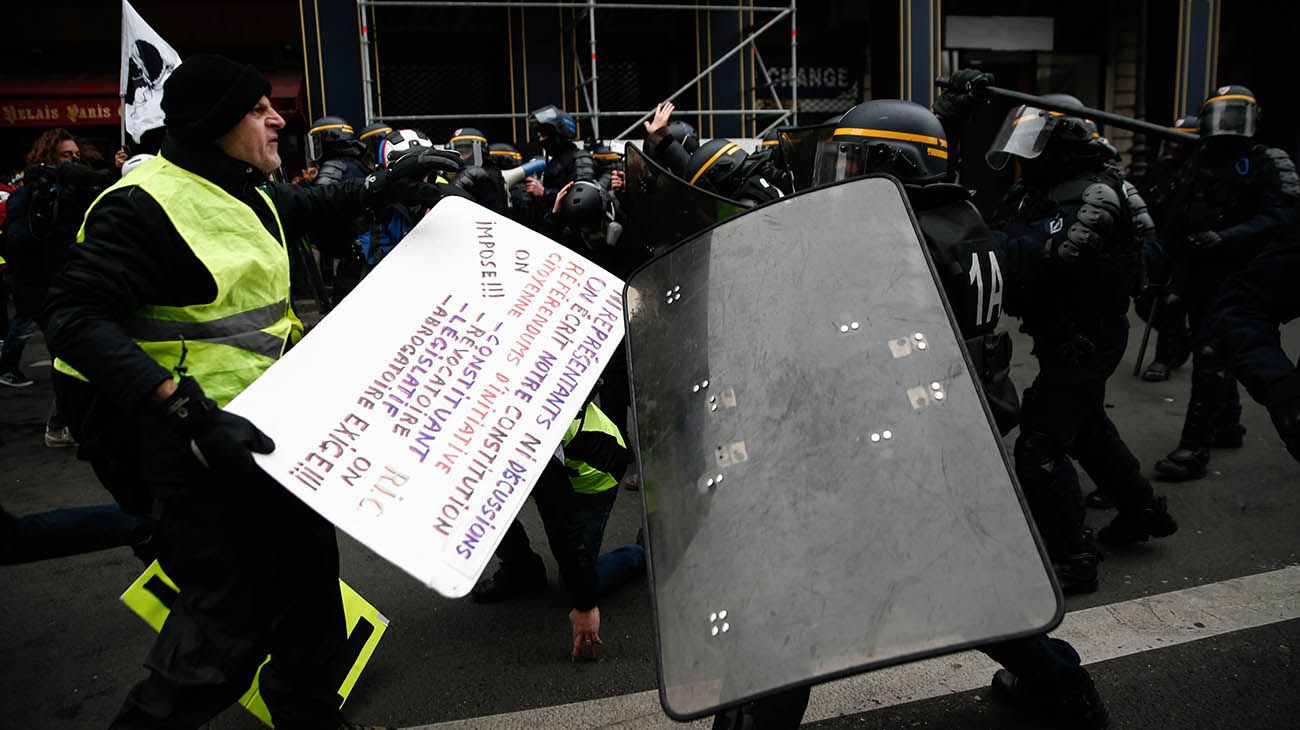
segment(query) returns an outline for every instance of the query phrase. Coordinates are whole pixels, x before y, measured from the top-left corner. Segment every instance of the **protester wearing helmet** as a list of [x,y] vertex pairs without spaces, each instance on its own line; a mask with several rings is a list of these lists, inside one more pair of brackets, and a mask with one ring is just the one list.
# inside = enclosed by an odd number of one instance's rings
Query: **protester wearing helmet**
[[1188,164],[1188,179],[1173,195],[1163,239],[1173,273],[1171,287],[1185,302],[1192,333],[1192,386],[1178,447],[1154,465],[1159,477],[1173,482],[1204,478],[1213,448],[1240,448],[1246,430],[1240,423],[1241,404],[1236,384],[1227,370],[1227,361],[1212,330],[1217,295],[1225,278],[1247,266],[1263,247],[1287,233],[1290,214],[1300,196],[1300,183],[1293,162],[1284,151],[1253,143],[1261,115],[1254,93],[1242,85],[1226,85],[1215,90],[1199,110],[1199,140]]
[[577,125],[574,119],[566,112],[553,105],[548,105],[532,112],[529,117],[529,126],[533,136],[541,145],[547,158],[547,165],[541,181],[531,176],[525,182],[526,192],[539,200],[540,211],[552,210],[558,192],[568,183],[583,180],[592,181],[596,179],[595,164],[589,152],[582,150],[574,143],[577,133]]

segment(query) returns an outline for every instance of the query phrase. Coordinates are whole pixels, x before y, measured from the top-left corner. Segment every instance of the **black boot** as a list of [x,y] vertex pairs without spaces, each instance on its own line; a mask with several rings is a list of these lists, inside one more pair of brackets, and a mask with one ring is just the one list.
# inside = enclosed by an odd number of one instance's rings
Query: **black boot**
[[493,603],[544,591],[548,585],[545,567],[540,557],[534,554],[532,559],[526,564],[508,566],[503,562],[491,578],[479,582],[471,591],[471,599],[477,603]]
[[1167,481],[1178,482],[1199,479],[1205,477],[1210,457],[1209,448],[1213,435],[1213,400],[1216,393],[1217,373],[1207,367],[1193,372],[1192,387],[1178,447],[1156,463],[1154,468],[1158,478]]
[[1167,364],[1161,361],[1157,360],[1151,363],[1141,374],[1142,380],[1149,382],[1162,382],[1170,379],[1172,368]]
[[1085,669],[1079,667],[1067,673],[1060,680],[1051,683],[1026,681],[1005,669],[998,670],[993,677],[991,688],[993,696],[1000,701],[1012,706],[1035,710],[1050,718],[1054,727],[1065,727],[1089,730],[1103,730],[1109,727],[1109,713],[1098,693],[1090,675]]
[[1137,510],[1121,511],[1110,524],[1102,528],[1097,534],[1097,540],[1106,545],[1114,547],[1124,546],[1146,541],[1151,538],[1161,538],[1174,534],[1179,526],[1167,510],[1167,499],[1163,496],[1154,497],[1147,505]]
[[1099,587],[1098,568],[1100,554],[1090,551],[1078,553],[1067,558],[1063,561],[1053,563],[1053,569],[1064,596],[1094,593]]
[[1179,482],[1200,479],[1206,476],[1210,456],[1208,449],[1194,449],[1181,446],[1155,463],[1155,471],[1158,478],[1164,481]]

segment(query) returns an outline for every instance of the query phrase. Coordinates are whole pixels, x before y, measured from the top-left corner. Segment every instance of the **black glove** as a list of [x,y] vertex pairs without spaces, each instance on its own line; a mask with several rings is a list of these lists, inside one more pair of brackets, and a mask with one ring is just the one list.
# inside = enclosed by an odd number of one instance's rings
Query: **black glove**
[[1082,197],[1083,203],[1063,227],[1062,231],[1054,236],[1049,243],[1050,253],[1065,263],[1074,263],[1081,259],[1095,254],[1104,248],[1121,210],[1119,194],[1110,186],[1100,183],[1094,183],[1085,189]]
[[1296,372],[1282,378],[1270,387],[1265,399],[1265,404],[1272,420],[1287,449],[1296,460],[1300,462],[1300,372]]
[[977,98],[983,98],[986,87],[994,85],[995,79],[993,74],[976,69],[959,69],[950,75],[947,89],[945,93],[949,93],[953,91],[964,94],[969,94]]
[[417,153],[408,154],[395,161],[386,169],[376,171],[365,179],[362,191],[362,205],[372,208],[380,208],[394,202],[430,205],[440,197],[435,185],[424,180],[432,174],[459,172],[463,165],[457,152],[447,150],[425,149]]
[[1187,244],[1192,250],[1199,251],[1205,251],[1217,248],[1225,244],[1222,238],[1217,232],[1208,230],[1192,234],[1187,237]]
[[247,419],[219,408],[215,402],[207,397],[196,380],[186,376],[179,381],[177,389],[162,405],[162,416],[173,432],[189,439],[191,449],[200,463],[215,472],[240,477],[252,476],[260,472],[251,453],[271,453],[275,448],[274,442]]
[[974,69],[960,69],[951,75],[947,86],[935,102],[933,110],[948,130],[960,129],[971,114],[980,100],[984,98],[984,88],[994,84],[994,78],[992,74]]
[[493,181],[488,171],[481,167],[471,166],[462,170],[453,182],[452,186],[466,192],[470,198],[485,205],[491,200]]

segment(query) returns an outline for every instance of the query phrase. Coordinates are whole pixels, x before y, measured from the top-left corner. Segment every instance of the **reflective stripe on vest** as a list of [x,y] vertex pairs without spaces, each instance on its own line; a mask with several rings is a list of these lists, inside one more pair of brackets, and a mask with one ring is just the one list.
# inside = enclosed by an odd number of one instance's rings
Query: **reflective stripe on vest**
[[[218,293],[212,302],[182,307],[144,306],[122,322],[123,328],[147,354],[168,370],[181,369],[198,380],[207,395],[223,407],[257,378],[301,336],[303,327],[290,306],[289,260],[283,228],[273,202],[263,189],[256,189],[276,220],[279,239],[269,233],[253,209],[207,180],[158,156],[142,164],[129,176],[106,190],[105,194],[121,187],[138,186],[157,202],[183,240],[212,277]],[[80,377],[68,364],[57,360],[54,366],[62,372]],[[84,221],[77,242],[85,241]]]
[[[578,474],[570,473],[570,482],[575,492],[585,494],[596,494],[612,488],[618,484],[618,480],[607,472],[598,469],[578,459],[571,459],[566,456],[565,466]],[[582,431],[603,433],[613,436],[620,446],[627,447],[616,425],[593,403],[588,403],[584,412],[580,418],[574,420],[567,430],[564,439],[564,445],[568,445],[578,433],[580,426]]]

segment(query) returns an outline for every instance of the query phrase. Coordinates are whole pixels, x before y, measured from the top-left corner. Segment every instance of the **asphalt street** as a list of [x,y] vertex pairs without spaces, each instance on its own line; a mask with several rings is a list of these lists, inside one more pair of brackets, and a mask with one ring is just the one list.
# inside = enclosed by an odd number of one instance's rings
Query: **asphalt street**
[[[1064,631],[1077,638],[1117,728],[1293,728],[1300,724],[1300,577],[1300,467],[1287,455],[1261,407],[1246,399],[1244,423],[1249,430],[1243,450],[1216,452],[1208,479],[1183,485],[1157,485],[1182,527],[1176,536],[1106,555],[1098,593],[1068,599]],[[490,607],[441,598],[340,532],[341,576],[390,619],[389,629],[344,709],[351,718],[409,728],[445,723],[447,727],[661,727],[669,724],[655,705],[656,667],[651,606],[644,582],[601,600],[603,652],[598,663],[569,663],[566,596],[560,588],[534,508],[524,508],[525,524],[548,563],[553,586],[544,594]],[[154,634],[117,599],[143,568],[127,549],[0,568],[0,728],[103,728],[135,681]],[[814,692],[807,728],[1051,728],[1042,718],[995,704],[987,691],[987,670],[964,654],[850,679],[842,696],[833,685]],[[72,449],[44,448],[41,434],[51,395],[47,357],[38,336],[28,347],[24,361],[35,387],[0,390],[0,504],[15,515],[110,501]],[[1179,369],[1169,383],[1146,384],[1129,375],[1140,331],[1134,329],[1126,362],[1110,382],[1107,408],[1146,470],[1175,444],[1187,398],[1189,368]],[[623,492],[606,532],[606,548],[632,541],[640,524],[641,494]],[[1028,342],[1018,335],[1013,377],[1023,389],[1033,378]],[[210,723],[212,728],[251,730],[261,725],[238,707]],[[1113,637],[1137,626],[1146,612],[1157,625],[1122,643]],[[1289,353],[1300,353],[1300,323],[1283,332]],[[1089,524],[1100,528],[1112,513],[1092,511]]]

